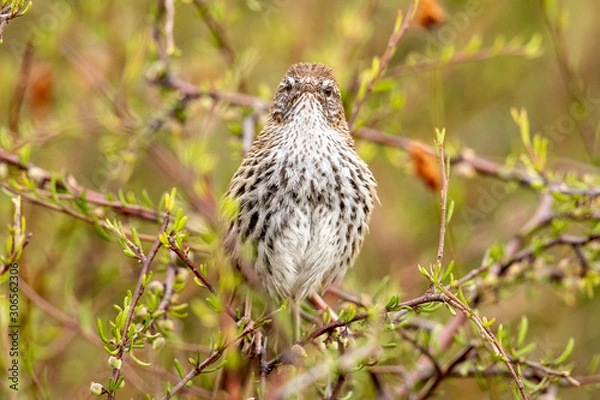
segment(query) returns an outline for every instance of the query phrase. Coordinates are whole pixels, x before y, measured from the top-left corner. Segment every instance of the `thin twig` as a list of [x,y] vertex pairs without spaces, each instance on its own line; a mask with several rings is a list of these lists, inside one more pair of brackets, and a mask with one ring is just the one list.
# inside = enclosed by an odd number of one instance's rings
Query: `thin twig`
[[476,348],[472,345],[468,345],[458,353],[443,370],[436,372],[434,380],[418,399],[419,400],[424,400],[430,398],[433,394],[435,390],[443,380],[445,378],[453,371],[455,367],[467,359],[468,355]]
[[[101,220],[96,220],[83,214],[66,207],[57,205],[35,197],[29,194],[21,192],[14,188],[0,181],[0,186],[7,191],[13,193],[22,197],[29,202],[54,211],[60,212],[72,217],[93,225],[97,224],[105,230],[107,227],[106,222]],[[144,234],[138,234],[139,239],[143,241],[152,242],[156,240],[156,236]],[[132,238],[131,229],[123,229],[128,238]]]
[[5,163],[25,172],[36,183],[39,193],[48,198],[53,198],[52,193],[43,190],[55,179],[56,191],[67,193],[57,193],[57,198],[69,200],[82,200],[84,196],[86,202],[96,205],[110,208],[120,214],[127,216],[132,216],[153,222],[159,220],[159,213],[152,209],[138,205],[124,204],[118,201],[108,200],[104,194],[85,187],[79,184],[74,177],[69,175],[65,178],[59,177],[58,174],[50,172],[31,163],[26,164],[21,161],[18,156],[0,148],[0,163]]
[[438,142],[438,152],[441,175],[442,182],[442,186],[440,194],[440,223],[438,243],[438,248],[436,262],[437,265],[441,266],[443,260],[445,239],[447,224],[446,220],[447,218],[447,201],[449,181],[449,176],[448,176],[446,160],[443,141]]
[[401,64],[389,69],[384,76],[387,78],[397,77],[408,74],[416,74],[443,67],[448,67],[453,65],[484,61],[497,57],[531,57],[530,52],[523,48],[504,48],[499,51],[493,48],[485,48],[474,53],[467,51],[457,52],[448,60],[443,61],[436,59],[430,59],[419,61],[413,64]]
[[505,274],[511,265],[526,260],[535,259],[537,253],[541,250],[545,250],[560,245],[567,245],[573,248],[576,254],[580,251],[580,248],[592,242],[600,241],[600,234],[592,234],[588,236],[577,236],[564,234],[556,237],[551,238],[540,244],[534,249],[526,249],[519,252],[510,259],[502,264],[501,264],[499,272],[499,277]]
[[[174,238],[170,235],[168,235],[169,249],[173,251],[188,268],[202,283],[209,291],[213,295],[217,296],[220,294],[218,292],[208,279],[194,264],[183,250],[179,248]],[[228,304],[224,304],[225,309],[227,313],[234,321],[238,321],[238,317],[237,317],[235,312]]]
[[[164,214],[162,224],[159,230],[158,236],[147,256],[143,260],[142,267],[140,271],[135,291],[133,294],[124,326],[122,332],[122,342],[118,344],[119,350],[115,357],[121,359],[126,349],[129,345],[130,338],[128,333],[131,322],[136,309],[137,304],[144,291],[144,281],[147,277],[150,266],[157,254],[162,244],[159,238],[166,230],[169,220],[168,214]],[[121,370],[114,367],[112,377],[114,382],[118,382],[121,374]],[[110,400],[114,400],[115,396],[115,392],[109,392],[107,398]]]
[[29,41],[26,46],[22,57],[18,80],[11,99],[10,101],[8,115],[8,124],[9,130],[15,137],[19,135],[19,127],[20,113],[26,91],[31,70],[34,52],[34,47],[31,41]]
[[220,50],[228,65],[231,66],[235,63],[235,52],[230,39],[224,26],[216,20],[212,13],[206,0],[194,0],[194,3],[199,13],[215,39]]
[[[167,400],[169,399],[178,392],[185,387],[185,385],[195,377],[203,372],[207,368],[219,359],[227,349],[244,338],[247,335],[252,333],[255,329],[255,325],[251,320],[243,331],[233,339],[224,343],[212,352],[210,356],[201,363],[197,365],[184,376],[163,398],[163,400]],[[261,321],[257,321],[258,324]]]
[[[565,42],[564,33],[561,28],[562,23],[553,23],[545,8],[544,1],[540,0],[539,2],[543,19],[548,28],[552,42],[554,46],[559,68],[565,88],[572,101],[581,104],[585,104],[585,98],[583,82],[576,74],[574,67],[569,59],[568,49],[569,48]],[[588,120],[590,119],[573,118],[575,123],[584,148],[589,158],[593,160],[597,160],[597,154],[596,152],[598,144],[597,136],[595,132],[595,125]]]
[[[404,19],[401,25],[390,37],[383,55],[380,61],[378,69],[367,85],[364,94],[357,100],[355,104],[348,122],[348,127],[352,130],[359,112],[363,105],[366,99],[371,93],[376,82],[380,78],[387,67],[394,53],[398,43],[408,28],[413,16],[414,4],[415,3],[411,2],[404,17]],[[397,19],[401,19],[401,11],[398,11],[398,15]]]
[[[475,155],[473,151],[466,149],[455,156],[451,157],[450,162],[452,166],[456,166],[462,163],[469,166],[476,172],[484,176],[488,176],[508,182],[515,182],[525,187],[538,190],[540,185],[544,185],[547,190],[554,193],[559,193],[567,195],[577,195],[591,197],[596,197],[600,196],[600,186],[592,186],[588,188],[571,187],[560,181],[552,181],[544,182],[539,176],[514,168],[509,168],[482,157]],[[413,146],[416,141],[402,136],[393,136],[375,129],[367,128],[361,128],[352,132],[353,136],[376,143],[408,150]],[[418,142],[420,146],[430,154],[435,156],[435,149]]]
[[168,54],[173,54],[176,49],[173,32],[174,25],[175,11],[175,7],[174,0],[164,0],[164,7],[166,12],[165,25],[165,34],[167,42],[166,50]]

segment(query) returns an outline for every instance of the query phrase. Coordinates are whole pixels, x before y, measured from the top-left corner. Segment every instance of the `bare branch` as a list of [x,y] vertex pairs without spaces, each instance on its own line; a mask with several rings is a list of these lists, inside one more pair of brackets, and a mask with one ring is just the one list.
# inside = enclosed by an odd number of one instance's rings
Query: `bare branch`
[[[413,17],[414,3],[411,1],[401,26],[393,32],[388,41],[387,45],[376,72],[367,85],[365,92],[356,102],[348,122],[349,129],[352,130],[359,112],[365,101],[372,91],[376,81],[380,78],[387,67],[396,48],[398,43],[408,28]],[[398,20],[401,15],[401,11],[398,11]]]

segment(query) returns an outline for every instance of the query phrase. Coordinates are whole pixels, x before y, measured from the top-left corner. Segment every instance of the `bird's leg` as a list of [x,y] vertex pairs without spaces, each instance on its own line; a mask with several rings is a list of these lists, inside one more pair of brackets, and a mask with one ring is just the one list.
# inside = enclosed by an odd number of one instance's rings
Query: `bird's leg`
[[300,305],[300,300],[296,299],[292,299],[292,316],[293,338],[293,342],[296,343],[300,340],[301,312]]
[[248,290],[246,294],[245,302],[244,307],[244,312],[243,317],[248,321],[252,320],[251,319],[252,300],[250,291]]
[[[313,293],[310,298],[317,307],[319,309],[325,312],[328,312],[331,318],[331,321],[337,321],[340,317],[333,310],[324,300],[321,296],[316,293]],[[339,328],[335,328],[340,338],[344,338],[346,339],[349,337],[351,332],[347,325]],[[345,348],[345,340],[341,340],[340,343]]]
[[339,318],[338,316],[333,310],[324,300],[321,296],[316,293],[313,293],[310,298],[317,307],[318,309],[329,313],[331,317],[331,320],[334,321],[338,319]]

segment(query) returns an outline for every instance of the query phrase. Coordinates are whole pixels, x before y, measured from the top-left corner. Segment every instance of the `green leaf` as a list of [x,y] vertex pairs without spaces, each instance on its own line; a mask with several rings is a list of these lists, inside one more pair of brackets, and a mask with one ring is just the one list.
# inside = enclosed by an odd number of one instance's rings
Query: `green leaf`
[[172,188],[172,190],[170,194],[165,194],[165,210],[170,213],[173,209],[175,205],[175,200],[177,192],[176,188]]
[[442,147],[444,144],[445,136],[446,132],[445,128],[440,129],[436,128],[435,130],[436,138],[436,145],[437,143],[438,147]]
[[516,111],[513,107],[511,110],[511,114],[517,125],[520,127],[521,139],[526,148],[531,148],[531,141],[529,123],[527,113],[525,109],[521,109],[520,111]]
[[136,230],[135,228],[131,228],[131,231],[132,241],[137,247],[141,249],[142,247],[141,243]]
[[392,296],[388,302],[386,306],[386,309],[391,310],[397,307],[397,306],[400,302],[399,296]]
[[506,43],[506,39],[507,38],[502,35],[497,35],[491,49],[493,54],[499,54],[504,48]]
[[98,318],[96,323],[98,332],[100,338],[104,344],[108,344],[109,341],[105,334],[103,330],[103,326],[102,322],[100,318]]
[[483,41],[481,36],[476,34],[477,35],[472,36],[471,40],[463,50],[466,54],[471,55],[477,52],[481,47]]
[[575,342],[573,338],[570,338],[568,343],[565,349],[561,355],[557,358],[551,362],[551,364],[558,365],[559,365],[566,361],[566,360],[571,354],[574,348],[574,346]]
[[102,239],[107,240],[107,241],[111,239],[111,237],[106,231],[98,219],[95,218],[94,221],[94,228],[97,233]]
[[518,359],[519,358],[524,357],[536,348],[536,344],[537,343],[533,342],[524,347],[517,350],[514,353]]
[[371,72],[371,80],[375,80],[377,78],[381,62],[379,57],[375,56],[372,61]]
[[184,216],[179,219],[175,225],[174,223],[173,230],[177,232],[178,232],[184,229],[187,223],[188,219],[188,217],[186,216]]
[[28,164],[30,160],[31,150],[32,148],[30,144],[25,144],[21,149],[19,152],[19,160],[21,164],[26,165]]
[[226,365],[227,361],[223,361],[214,367],[209,369],[209,368],[203,370],[203,374],[208,373],[214,372],[221,369]]
[[450,222],[452,218],[455,208],[455,204],[454,200],[451,200],[448,206],[446,221],[446,225],[448,225]]
[[[393,34],[395,34],[399,32],[401,28],[403,20],[403,16],[402,12],[398,11],[396,17],[395,23],[393,31]],[[417,8],[418,7],[415,7],[415,13]],[[412,18],[412,17],[413,16],[409,17]]]
[[457,314],[456,310],[453,307],[446,303],[442,303],[445,304],[448,310],[452,316],[456,316]]
[[455,264],[454,260],[452,260],[448,265],[441,280],[444,281],[445,281],[447,277],[451,274],[454,268]]
[[528,329],[528,321],[527,317],[523,316],[520,324],[519,325],[519,330],[517,342],[517,347],[521,347],[523,345]]
[[152,365],[152,364],[148,362],[144,362],[140,360],[134,355],[133,351],[130,351],[129,354],[130,356],[134,361],[135,362],[140,365],[143,366],[147,367]]
[[453,57],[455,53],[455,49],[454,45],[448,45],[443,47],[440,57],[440,61],[445,64],[449,62]]
[[485,328],[489,328],[490,327],[496,322],[496,318],[495,317],[488,321],[486,317],[483,317],[482,320],[483,325]]
[[155,208],[154,205],[154,204],[149,195],[146,189],[143,189],[141,192],[142,201],[143,202],[141,203],[150,208]]
[[528,58],[537,58],[544,52],[541,46],[542,42],[542,37],[539,33],[535,33],[532,37],[529,42],[525,46],[525,52]]
[[133,251],[127,248],[128,249],[124,249],[123,251],[126,256],[131,258],[135,258],[137,259],[138,257]]

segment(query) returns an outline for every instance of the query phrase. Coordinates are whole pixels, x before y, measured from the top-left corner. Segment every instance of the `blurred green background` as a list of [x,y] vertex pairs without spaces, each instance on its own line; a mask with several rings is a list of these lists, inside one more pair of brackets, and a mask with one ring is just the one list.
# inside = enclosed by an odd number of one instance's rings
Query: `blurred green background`
[[[253,109],[214,102],[207,97],[190,103],[184,126],[171,120],[149,137],[146,127],[175,101],[172,95],[148,83],[147,77],[157,68],[151,28],[156,1],[35,1],[30,13],[8,24],[0,53],[0,125],[8,125],[9,105],[17,84],[22,55],[29,40],[34,44],[33,65],[21,115],[18,143],[31,145],[31,162],[47,170],[72,174],[83,186],[99,191],[147,191],[156,203],[164,192],[180,185],[147,148],[155,144],[165,149],[198,180],[208,175],[219,199],[241,159],[240,126]],[[549,166],[554,170],[597,173],[597,149],[590,145],[589,128],[594,133],[600,117],[600,24],[600,2],[550,2],[546,12],[539,1],[446,1],[442,1],[446,21],[430,30],[414,22],[400,42],[389,66],[386,83],[367,100],[357,124],[433,144],[434,128],[446,128],[449,149],[468,148],[498,163],[523,152],[519,131],[510,114],[510,107],[527,109],[532,130],[549,136]],[[382,56],[399,10],[408,8],[406,0],[211,1],[208,8],[225,28],[235,54],[230,64],[191,1],[177,1],[174,34],[177,51],[171,58],[174,73],[202,89],[244,93],[268,101],[289,65],[301,61],[323,62],[333,68],[344,95],[348,117],[359,85],[375,56]],[[20,263],[22,279],[48,302],[95,335],[95,318],[114,319],[112,304],[121,303],[126,290],[134,288],[138,265],[123,256],[120,246],[100,238],[91,226],[62,214],[24,202],[25,216],[33,237]],[[377,178],[381,205],[376,208],[363,253],[344,281],[346,291],[372,293],[382,277],[389,276],[404,300],[421,295],[428,286],[415,265],[434,262],[438,242],[439,197],[414,174],[408,153],[359,140],[356,144]],[[531,283],[507,288],[500,297],[483,305],[482,314],[496,317],[500,322],[518,322],[523,314],[530,318],[530,340],[539,343],[532,358],[561,352],[570,337],[575,337],[574,375],[585,375],[594,354],[600,353],[598,301],[574,289],[554,288],[549,284]],[[457,206],[449,232],[446,257],[456,260],[458,276],[479,266],[486,249],[496,243],[505,243],[531,215],[539,200],[531,190],[499,184],[496,180],[453,170],[449,193]],[[32,396],[37,381],[49,398],[87,398],[89,382],[109,377],[105,351],[21,296],[23,337],[32,371],[21,373],[21,398]],[[441,48],[461,50],[476,38],[481,38],[481,49],[491,49],[486,57],[438,63]],[[472,380],[458,380],[443,385],[444,398],[508,398],[480,392]],[[563,8],[562,54],[572,73],[567,76],[546,18],[555,16]],[[582,89],[590,105],[579,126],[573,125],[573,85]],[[205,344],[191,314],[176,327],[185,342]],[[533,38],[541,41],[539,53],[510,55],[510,42],[516,38],[524,46]],[[582,389],[560,389],[562,399],[593,399],[599,393]],[[6,227],[12,215],[11,201],[4,194],[0,199],[0,226]],[[132,221],[143,233],[156,234],[156,225]],[[182,293],[182,301],[193,301],[197,288]],[[427,68],[410,68],[410,60],[417,60]],[[190,225],[199,228],[203,222],[197,217]],[[148,381],[157,375],[139,372]],[[201,193],[203,186],[186,188]],[[0,392],[8,395],[3,381]]]

